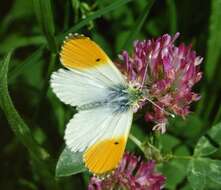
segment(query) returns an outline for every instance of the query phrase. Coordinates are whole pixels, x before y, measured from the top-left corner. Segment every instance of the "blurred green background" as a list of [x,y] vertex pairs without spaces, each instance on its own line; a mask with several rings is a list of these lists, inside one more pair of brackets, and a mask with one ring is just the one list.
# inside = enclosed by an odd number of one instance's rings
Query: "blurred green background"
[[[9,0],[1,3],[0,12],[0,68],[6,55],[13,49],[13,53],[10,63],[8,74],[8,83],[11,99],[18,113],[5,107],[6,96],[3,92],[3,76],[0,82],[1,105],[0,116],[0,190],[15,190],[60,189],[64,190],[79,189],[87,189],[89,174],[85,173],[63,178],[55,178],[55,168],[57,160],[64,146],[63,135],[65,126],[75,111],[72,107],[66,106],[57,99],[49,87],[49,80],[51,72],[61,67],[58,58],[58,52],[64,36],[70,32],[78,32],[89,36],[102,47],[114,61],[123,49],[131,50],[134,39],[147,39],[159,36],[165,33],[174,34],[178,32],[182,33],[177,43],[182,42],[192,45],[194,50],[205,59],[200,67],[203,72],[203,80],[195,87],[195,91],[201,94],[202,98],[199,102],[193,104],[191,109],[193,113],[185,120],[181,118],[171,119],[168,128],[168,132],[164,135],[159,137],[160,149],[164,152],[171,152],[175,154],[188,155],[192,154],[195,145],[200,136],[204,135],[209,128],[221,121],[221,67],[220,63],[221,43],[221,0],[115,0],[111,1],[105,0],[58,0],[54,1],[44,0]],[[187,160],[180,160],[163,163],[159,168],[167,178],[166,189],[178,189],[187,190],[192,189],[187,180]],[[148,125],[141,119],[134,123],[133,134],[141,139],[149,135]],[[221,189],[215,182],[208,182],[204,189]],[[141,154],[131,141],[127,146],[131,150]],[[221,159],[220,146],[219,151],[212,155],[213,158]]]

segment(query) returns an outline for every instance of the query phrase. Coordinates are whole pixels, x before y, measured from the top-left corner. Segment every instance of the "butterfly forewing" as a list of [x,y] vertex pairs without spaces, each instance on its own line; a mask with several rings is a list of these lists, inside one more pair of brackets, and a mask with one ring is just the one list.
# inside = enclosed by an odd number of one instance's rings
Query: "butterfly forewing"
[[60,58],[62,63],[65,67],[82,71],[88,73],[95,76],[99,79],[107,82],[114,83],[125,83],[125,81],[123,77],[119,71],[115,66],[110,59],[102,49],[93,41],[89,38],[84,36],[72,36],[64,42],[60,55]]
[[64,103],[69,104],[73,106],[77,106],[86,104],[102,100],[102,101],[107,98],[107,89],[115,85],[127,85],[125,80],[123,76],[119,71],[114,65],[105,53],[98,45],[87,37],[81,36],[72,36],[67,39],[64,43],[60,54],[60,58],[62,63],[68,70],[61,69],[58,71],[53,73],[51,79],[51,85],[54,92]]
[[51,77],[51,86],[53,91],[64,103],[69,104],[73,106],[79,106],[95,102],[98,100],[103,100],[107,98],[107,86],[101,81],[93,77],[76,70],[71,70],[59,69],[58,71],[53,73]]

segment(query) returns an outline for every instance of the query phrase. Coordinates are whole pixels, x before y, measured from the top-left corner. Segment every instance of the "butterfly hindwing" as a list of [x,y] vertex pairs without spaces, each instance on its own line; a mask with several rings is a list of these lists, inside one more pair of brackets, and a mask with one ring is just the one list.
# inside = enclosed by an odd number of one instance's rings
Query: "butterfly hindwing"
[[86,167],[92,172],[98,175],[105,173],[114,169],[117,167],[119,162],[123,155],[125,148],[129,132],[131,125],[133,112],[130,110],[120,113],[116,113],[110,108],[101,107],[96,109],[81,111],[74,116],[72,120],[68,123],[67,128],[65,132],[65,138],[67,146],[73,151],[85,151],[83,156]]

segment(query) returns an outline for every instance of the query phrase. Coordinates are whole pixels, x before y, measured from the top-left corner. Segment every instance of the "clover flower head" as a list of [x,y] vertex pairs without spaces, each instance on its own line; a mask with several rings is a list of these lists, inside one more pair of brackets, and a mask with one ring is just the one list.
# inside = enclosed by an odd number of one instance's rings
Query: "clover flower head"
[[97,177],[92,177],[89,184],[88,190],[102,190],[117,189],[140,190],[159,190],[163,188],[165,180],[165,177],[161,175],[161,174],[154,171],[155,166],[155,162],[153,160],[147,161],[149,162],[144,162],[139,158],[134,155],[127,153],[126,152],[118,168],[108,177],[104,179],[100,179]]
[[192,91],[193,86],[202,78],[202,74],[199,70],[199,66],[203,59],[201,57],[197,56],[195,51],[193,51],[191,45],[187,46],[182,43],[178,46],[173,45],[180,33],[176,33],[173,37],[167,34],[164,35],[156,39],[140,41],[135,41],[132,55],[130,56],[128,52],[124,51],[119,56],[121,63],[120,68],[130,82],[137,84],[140,84],[140,86],[147,95],[147,98],[156,105],[149,106],[148,111],[145,116],[146,121],[153,121],[157,123],[154,129],[159,129],[165,132],[165,125],[167,122],[167,118],[168,112],[184,117],[189,113],[190,103],[199,100],[200,96]]

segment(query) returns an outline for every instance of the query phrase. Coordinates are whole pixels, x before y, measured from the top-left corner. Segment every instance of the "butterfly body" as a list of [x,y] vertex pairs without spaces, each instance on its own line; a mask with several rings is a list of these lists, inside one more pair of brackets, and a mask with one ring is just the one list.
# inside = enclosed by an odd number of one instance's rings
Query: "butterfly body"
[[127,82],[124,77],[105,53],[98,45],[87,37],[76,35],[70,37],[65,41],[60,54],[61,63],[68,69],[60,69],[52,74],[51,81],[51,87],[55,94],[65,103],[76,107],[78,111],[67,125],[64,138],[67,146],[74,152],[83,152],[83,157],[86,167],[93,173],[97,175],[102,175],[115,169],[118,165],[123,155],[128,137],[133,117],[133,113],[143,96],[141,89]]
[[92,109],[100,107],[109,107],[113,109],[115,113],[116,112],[123,112],[127,111],[131,108],[136,107],[136,104],[137,106],[139,101],[142,97],[142,95],[143,95],[141,90],[136,88],[132,86],[125,86],[120,84],[118,85],[117,85],[107,88],[107,97],[104,99],[94,102],[93,102],[77,107],[77,110],[85,110]]

